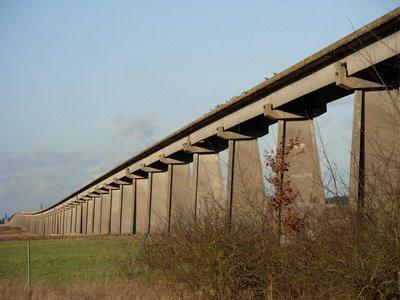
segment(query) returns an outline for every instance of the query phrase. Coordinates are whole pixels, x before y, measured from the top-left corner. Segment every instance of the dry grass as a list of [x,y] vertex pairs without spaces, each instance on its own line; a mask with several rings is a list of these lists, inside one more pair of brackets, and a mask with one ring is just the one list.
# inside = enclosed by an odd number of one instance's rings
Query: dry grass
[[137,281],[131,281],[115,284],[85,283],[83,284],[73,284],[66,286],[62,286],[46,284],[36,284],[31,286],[31,292],[27,286],[16,285],[6,281],[0,281],[0,294],[3,299],[187,299],[195,297],[184,290],[173,290],[165,284],[160,283],[156,285],[151,285]]

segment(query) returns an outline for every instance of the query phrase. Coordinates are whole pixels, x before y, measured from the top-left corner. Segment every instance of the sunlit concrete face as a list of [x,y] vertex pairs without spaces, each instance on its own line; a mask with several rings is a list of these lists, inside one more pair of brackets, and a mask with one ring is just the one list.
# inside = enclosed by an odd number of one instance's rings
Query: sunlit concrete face
[[249,140],[229,140],[229,147],[228,169],[227,201],[225,210],[228,214],[230,223],[233,224],[240,222],[257,222],[266,218],[263,210],[266,206],[264,191],[264,187],[261,162],[258,143],[257,139]]
[[223,189],[223,184],[221,167],[221,163],[218,154],[195,154],[192,167],[192,177],[191,184],[192,197],[196,210],[196,218],[201,218],[217,210],[218,212],[225,204],[225,199]]
[[286,148],[289,145],[291,140],[295,140],[299,143],[292,150],[286,159],[289,164],[289,170],[284,174],[291,182],[291,184],[299,194],[298,198],[295,201],[295,205],[298,211],[302,214],[313,211],[318,211],[323,208],[325,204],[325,200],[321,176],[321,173],[313,120],[283,120],[278,122],[278,139],[277,143],[278,147],[282,147],[282,140]]
[[[360,91],[355,92],[354,103],[354,113],[352,143],[352,151],[350,177],[350,200],[353,207],[370,214],[377,215],[379,211],[383,212],[393,210],[396,200],[389,196],[400,192],[398,185],[399,179],[398,171],[400,166],[400,107],[399,94],[398,90],[368,91]],[[379,185],[375,184],[379,181]]]
[[76,224],[76,232],[77,234],[81,234],[82,232],[82,210],[83,204],[81,203],[77,205],[77,209]]
[[149,214],[148,191],[148,179],[139,179],[136,183],[136,220],[136,233],[140,234],[144,234],[148,232],[149,218]]
[[151,174],[152,178],[151,185],[150,189],[151,189],[150,207],[151,211],[150,216],[150,232],[161,232],[167,229],[168,203],[167,202],[167,184],[168,176],[167,172],[163,172],[159,173],[155,173]]
[[93,230],[94,220],[93,218],[94,214],[94,201],[92,200],[91,199],[88,203],[88,214],[87,227],[88,231],[86,232],[89,234],[93,234]]
[[126,185],[122,186],[122,203],[121,226],[121,233],[124,234],[131,234],[135,232],[133,232],[134,226],[135,207],[136,185],[136,180],[134,180],[133,184],[130,185]]
[[111,205],[111,195],[109,192],[108,194],[104,194],[102,195],[101,216],[101,234],[108,234],[110,233],[110,229]]
[[110,230],[111,234],[119,234],[120,232],[120,220],[121,214],[120,216],[121,206],[121,198],[122,194],[121,192],[121,188],[116,190],[112,190],[112,194],[111,213],[111,226]]
[[82,203],[82,232],[85,234],[87,234],[87,225],[88,209],[88,203],[86,202],[84,203]]
[[169,165],[168,174],[168,183],[169,187],[168,191],[169,195],[169,220],[170,224],[169,225],[173,227],[176,222],[183,219],[188,218],[186,217],[192,218],[194,217],[195,209],[195,204],[191,196],[191,182],[190,169],[189,164],[183,164],[181,165]]
[[101,198],[100,196],[95,198],[95,203],[94,208],[95,206],[94,215],[94,234],[100,234],[101,218],[101,210],[102,206],[101,202]]

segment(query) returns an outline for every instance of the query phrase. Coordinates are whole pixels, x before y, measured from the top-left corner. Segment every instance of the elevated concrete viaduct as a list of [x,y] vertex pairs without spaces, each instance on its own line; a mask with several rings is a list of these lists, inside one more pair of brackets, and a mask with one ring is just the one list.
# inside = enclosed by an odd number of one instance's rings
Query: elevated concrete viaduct
[[[325,204],[313,119],[327,112],[327,104],[354,93],[354,116],[350,187],[356,201],[352,204],[360,211],[371,208],[365,191],[375,189],[373,177],[377,169],[384,168],[384,159],[376,158],[385,154],[399,157],[398,143],[399,115],[395,113],[399,106],[398,89],[399,85],[400,19],[400,9],[396,9],[287,69],[228,101],[134,156],[72,194],[43,210],[29,213],[16,213],[12,217],[9,224],[26,228],[30,233],[39,235],[58,234],[143,234],[151,232],[168,231],[174,223],[180,221],[183,214],[195,218],[203,218],[216,207],[223,208],[229,226],[233,226],[237,220],[245,218],[254,219],[260,206],[266,206],[258,139],[268,133],[268,126],[278,123],[278,147],[285,145],[293,138],[299,139],[299,155],[290,159],[291,168],[288,174],[301,197],[300,206],[307,209],[312,201],[317,207]],[[225,181],[222,177],[221,164],[218,153],[228,148],[228,175]]]

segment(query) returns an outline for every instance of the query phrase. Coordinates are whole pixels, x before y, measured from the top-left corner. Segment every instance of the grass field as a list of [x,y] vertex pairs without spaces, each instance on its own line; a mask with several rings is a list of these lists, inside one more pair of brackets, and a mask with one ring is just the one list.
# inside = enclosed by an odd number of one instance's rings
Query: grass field
[[[66,284],[80,282],[101,283],[116,282],[125,276],[126,262],[131,260],[137,254],[137,248],[134,238],[122,237],[106,236],[108,237],[73,237],[61,239],[42,239],[30,241],[30,270],[32,283]],[[27,281],[27,272],[28,268],[27,257],[27,247],[28,241],[8,241],[0,242],[0,280],[6,280],[18,283],[22,283]]]

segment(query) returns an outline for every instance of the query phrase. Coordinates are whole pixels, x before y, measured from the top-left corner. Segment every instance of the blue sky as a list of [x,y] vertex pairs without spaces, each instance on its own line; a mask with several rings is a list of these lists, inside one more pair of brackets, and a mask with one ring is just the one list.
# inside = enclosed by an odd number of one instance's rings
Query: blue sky
[[[0,216],[15,211],[37,209],[59,200],[152,142],[177,129],[221,103],[322,48],[367,23],[399,5],[398,1],[381,0],[347,1],[248,1],[0,1]],[[328,113],[317,120],[329,149],[329,153],[345,170],[348,164],[345,148],[350,137],[352,104],[349,98],[331,105]],[[272,134],[262,141],[262,145],[270,143],[274,138]]]

